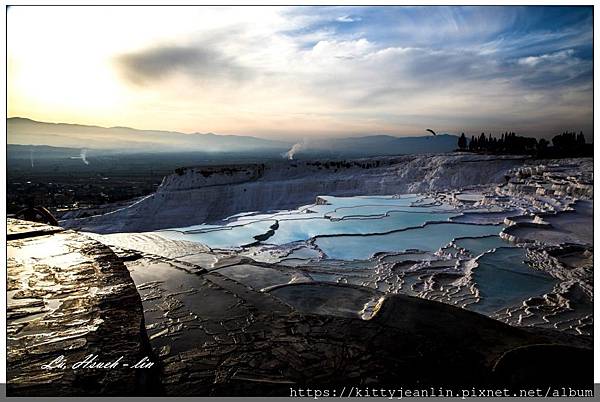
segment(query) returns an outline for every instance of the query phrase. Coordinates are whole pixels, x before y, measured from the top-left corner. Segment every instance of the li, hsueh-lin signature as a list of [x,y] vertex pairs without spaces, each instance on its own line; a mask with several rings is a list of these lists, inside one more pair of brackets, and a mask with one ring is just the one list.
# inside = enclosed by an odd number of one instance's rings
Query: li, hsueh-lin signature
[[71,363],[68,362],[64,355],[61,355],[47,364],[43,364],[41,368],[46,370],[75,369],[114,369],[118,368],[147,369],[152,367],[155,364],[146,356],[133,364],[123,362],[124,356],[122,356],[112,361],[102,361],[99,359],[99,355],[91,354],[86,356],[83,360]]

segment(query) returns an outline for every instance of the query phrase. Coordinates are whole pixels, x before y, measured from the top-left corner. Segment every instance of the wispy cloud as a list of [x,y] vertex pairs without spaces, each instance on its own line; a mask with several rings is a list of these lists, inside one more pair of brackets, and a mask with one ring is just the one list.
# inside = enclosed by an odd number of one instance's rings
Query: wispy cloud
[[574,50],[572,49],[565,50],[549,54],[544,54],[537,56],[531,56],[525,57],[518,59],[518,63],[530,67],[535,67],[543,63],[546,64],[562,63],[569,60],[574,54]]
[[336,17],[336,21],[346,23],[350,23],[354,22],[361,21],[361,18],[359,17],[353,17],[348,15],[344,15],[337,18]]

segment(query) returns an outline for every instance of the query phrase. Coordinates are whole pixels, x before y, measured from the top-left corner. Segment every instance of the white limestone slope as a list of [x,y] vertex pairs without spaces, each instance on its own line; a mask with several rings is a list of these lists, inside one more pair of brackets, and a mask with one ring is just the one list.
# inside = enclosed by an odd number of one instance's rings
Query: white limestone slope
[[414,155],[327,162],[295,161],[283,161],[266,164],[184,168],[165,178],[156,192],[126,207],[101,215],[61,221],[62,226],[100,233],[135,232],[185,226],[218,220],[240,212],[285,209],[313,202],[318,195],[352,196],[359,195],[384,195],[457,189],[475,185],[502,183],[507,171],[524,163],[524,157],[474,155],[470,154],[423,154]]

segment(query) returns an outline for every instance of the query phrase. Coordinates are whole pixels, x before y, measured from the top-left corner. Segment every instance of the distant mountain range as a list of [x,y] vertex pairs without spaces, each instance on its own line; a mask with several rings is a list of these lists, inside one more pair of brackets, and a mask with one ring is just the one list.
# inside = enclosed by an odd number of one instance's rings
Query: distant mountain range
[[231,151],[239,151],[277,148],[286,149],[292,145],[286,142],[269,140],[246,136],[206,134],[197,133],[187,134],[176,132],[152,130],[141,130],[124,127],[115,127],[107,128],[96,126],[73,124],[40,122],[29,119],[16,117],[7,119],[7,136],[9,144],[34,145],[48,145],[56,147],[85,148],[112,150],[154,152],[185,151],[201,151],[208,152]]
[[[449,152],[456,148],[457,136],[445,134],[435,136],[399,137],[384,135],[326,139],[313,139],[295,144],[289,142],[264,139],[250,136],[224,135],[195,133],[187,134],[178,132],[151,130],[141,130],[123,127],[104,127],[73,124],[40,122],[25,118],[14,117],[7,119],[7,141],[8,145],[47,146],[63,149],[36,149],[41,152],[53,154],[55,150],[58,155],[73,154],[65,148],[86,149],[109,152],[145,153],[186,152],[215,153],[250,153],[255,154],[263,152],[270,155],[281,153],[283,157],[305,158],[312,157],[354,157],[403,154]],[[9,147],[9,153],[14,152],[25,154],[27,150],[22,147]]]

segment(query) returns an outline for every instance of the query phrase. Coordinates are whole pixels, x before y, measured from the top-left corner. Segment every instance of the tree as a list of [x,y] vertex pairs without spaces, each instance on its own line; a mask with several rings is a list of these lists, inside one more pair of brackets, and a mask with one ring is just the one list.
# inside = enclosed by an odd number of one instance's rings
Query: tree
[[473,135],[469,143],[469,150],[472,151],[476,150],[476,139]]
[[478,148],[480,150],[486,150],[487,148],[487,139],[485,135],[486,134],[482,132],[477,142]]
[[458,145],[459,149],[463,150],[463,149],[467,148],[467,140],[465,136],[464,131],[459,138],[458,141]]

